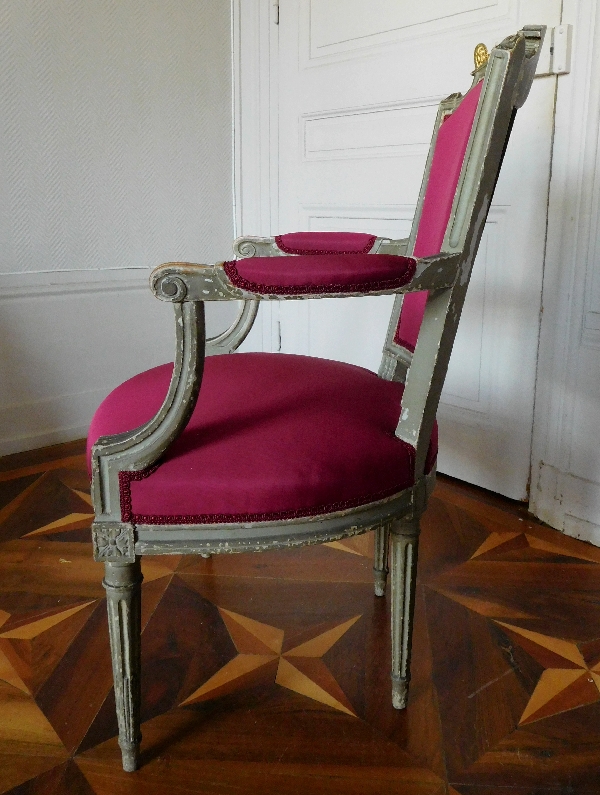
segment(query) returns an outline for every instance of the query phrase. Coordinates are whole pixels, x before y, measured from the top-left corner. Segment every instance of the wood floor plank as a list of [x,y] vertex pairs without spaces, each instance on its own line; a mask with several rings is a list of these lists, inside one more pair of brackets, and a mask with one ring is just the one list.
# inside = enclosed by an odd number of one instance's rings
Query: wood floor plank
[[224,577],[254,577],[266,579],[309,581],[334,581],[372,583],[372,559],[364,555],[353,554],[338,548],[333,548],[323,545],[287,550],[214,556],[209,559],[189,556],[185,557],[179,567],[179,573],[211,577],[215,576]]
[[[0,511],[0,541],[6,541],[23,537],[47,527],[75,514],[81,518],[82,514],[86,516],[88,526],[93,518],[89,505],[75,491],[64,484],[56,472],[45,472],[24,491]],[[60,532],[60,528],[56,527],[56,532]]]
[[28,793],[28,788],[32,795],[38,795],[31,787],[35,779],[45,773],[49,773],[49,782],[54,782],[61,773],[67,752],[57,755],[46,756],[39,752],[40,748],[32,748],[29,754],[10,754],[0,753],[0,794],[20,795],[22,793]]
[[463,785],[457,784],[456,787],[449,788],[448,795],[563,795],[563,793],[568,793],[568,795],[596,795],[598,788],[593,784],[591,789],[578,787],[577,789],[570,787],[565,789],[564,787],[540,787],[536,785],[523,787],[511,787],[488,785]]
[[11,472],[31,466],[43,467],[49,471],[57,461],[69,461],[76,457],[78,465],[85,452],[87,442],[83,439],[73,441],[4,456],[0,458],[0,472]]
[[9,795],[94,795],[94,792],[84,776],[75,763],[70,760],[65,763],[33,777],[10,791]]
[[0,545],[0,604],[3,594],[24,592],[49,596],[92,598],[104,598],[104,591],[102,587],[103,565],[93,561],[89,545],[80,543],[68,543],[36,539],[10,541]]
[[521,626],[547,634],[583,642],[600,637],[600,571],[597,566],[577,563],[562,566],[536,562],[506,562],[471,560],[437,576],[430,584],[432,588],[462,593],[478,600],[501,603],[516,611],[521,611],[535,618],[518,620]]
[[[175,794],[202,793],[208,795],[220,795],[224,792],[259,792],[264,795],[379,795],[384,792],[388,795],[446,795],[446,785],[438,780],[431,781],[431,775],[424,771],[403,771],[392,768],[388,769],[346,766],[268,764],[244,764],[209,760],[204,761],[187,760],[176,767],[177,775],[172,777],[168,792]],[[129,795],[134,791],[142,792],[146,795],[165,795],[165,772],[171,768],[171,762],[161,760],[148,764],[135,774],[135,785],[109,763],[101,764],[86,757],[78,757],[77,762],[98,795]]]
[[53,471],[59,469],[76,467],[83,471],[86,463],[85,455],[79,454],[50,461],[46,463],[37,463],[20,467],[15,469],[8,469],[0,470],[0,482],[12,480],[16,478],[21,478],[29,475]]

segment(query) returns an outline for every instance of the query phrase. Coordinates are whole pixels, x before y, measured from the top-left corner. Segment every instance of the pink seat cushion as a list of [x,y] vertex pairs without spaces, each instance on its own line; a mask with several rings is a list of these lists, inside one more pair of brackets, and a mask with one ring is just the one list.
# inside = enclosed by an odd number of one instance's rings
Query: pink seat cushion
[[[434,255],[440,252],[448,223],[454,198],[482,88],[483,81],[479,81],[465,96],[456,110],[446,118],[439,129],[423,204],[413,255],[418,258]],[[394,341],[414,351],[424,312],[428,293],[416,293],[405,296]]]
[[262,257],[243,259],[225,263],[224,267],[230,282],[242,289],[261,294],[292,295],[345,292],[367,292],[397,289],[410,281],[415,271],[415,261],[411,258],[392,255],[373,255],[356,253],[319,254],[284,257]]
[[371,249],[376,240],[376,236],[362,233],[336,232],[300,232],[281,235],[276,237],[275,241],[279,249],[289,254],[305,255],[316,254],[325,254],[368,253]]
[[[370,371],[344,363],[293,355],[250,353],[208,357],[199,399],[189,425],[167,453],[159,466],[145,473],[121,473],[121,505],[123,521],[152,524],[233,522],[291,518],[331,512],[379,500],[414,484],[414,449],[394,436],[399,414],[403,385],[383,380]],[[99,436],[123,432],[139,426],[156,413],[168,389],[172,365],[164,365],[135,376],[112,392],[100,406],[91,424],[87,454]],[[437,429],[429,449],[428,472],[433,466],[437,451]]]

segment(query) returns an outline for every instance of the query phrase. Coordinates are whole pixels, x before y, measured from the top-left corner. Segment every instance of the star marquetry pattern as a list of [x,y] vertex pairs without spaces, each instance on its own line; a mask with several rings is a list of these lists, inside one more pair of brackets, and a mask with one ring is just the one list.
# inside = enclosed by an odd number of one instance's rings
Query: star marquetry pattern
[[323,545],[332,549],[351,554],[368,558],[373,558],[373,543],[372,534],[365,534],[346,538],[339,541],[328,542]]
[[44,615],[36,615],[23,619],[6,613],[0,614],[0,679],[27,693],[34,695],[41,684],[46,680],[68,646],[87,620],[97,600],[89,600],[81,604],[64,609],[49,611]]
[[26,538],[39,535],[47,535],[60,532],[66,532],[72,530],[80,529],[88,526],[94,517],[94,513],[72,513],[60,519],[52,522],[51,522],[24,535],[23,538]]
[[2,540],[21,538],[35,540],[49,537],[54,540],[77,541],[87,540],[82,531],[88,530],[94,517],[91,497],[86,484],[87,478],[85,474],[63,469],[57,469],[44,472],[41,467],[33,467],[33,472],[24,469],[19,472],[24,488],[0,509],[0,523],[2,527]]
[[594,563],[600,563],[600,551],[590,548],[590,553],[586,554],[581,550],[574,552],[566,549],[564,545],[556,544],[527,532],[492,532],[471,556],[471,559],[479,558],[493,551],[497,554],[504,554],[527,548],[564,557],[572,557]]
[[497,621],[509,637],[545,668],[519,721],[519,725],[523,725],[586,705],[600,700],[600,640],[594,643],[584,644],[584,654],[574,642],[542,634],[502,622]]
[[218,609],[238,653],[238,654],[180,704],[182,706],[216,698],[257,684],[275,681],[276,684],[347,714],[356,717],[354,709],[327,667],[322,658],[362,616],[358,615],[317,635],[287,651],[282,652],[285,631],[222,608]]
[[[143,556],[142,625],[145,652],[144,731],[147,756],[134,786],[158,780],[167,792],[182,785],[187,791],[316,791],[421,791],[462,795],[493,787],[529,792],[533,781],[540,790],[596,792],[600,759],[600,549],[552,531],[529,518],[475,497],[441,477],[422,524],[421,588],[418,592],[411,704],[406,712],[393,710],[389,701],[389,598],[374,600],[372,589],[373,532],[255,562],[256,556],[216,556],[208,562],[194,556]],[[83,443],[70,443],[63,458],[19,456],[0,472],[0,794],[77,792],[83,795],[110,795],[133,780],[121,771],[101,567],[91,558],[90,525],[93,518]],[[287,588],[285,601],[273,604],[271,586]]]

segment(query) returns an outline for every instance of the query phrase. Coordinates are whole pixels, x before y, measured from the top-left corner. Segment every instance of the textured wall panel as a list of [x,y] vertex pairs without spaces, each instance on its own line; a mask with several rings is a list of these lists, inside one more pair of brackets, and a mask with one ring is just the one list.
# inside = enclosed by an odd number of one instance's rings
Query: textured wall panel
[[211,259],[228,256],[232,232],[231,165],[230,12],[228,0],[92,0],[0,0],[0,273],[151,266],[169,259]]
[[[0,0],[0,326],[3,342],[0,351],[0,455],[84,435],[97,404],[114,386],[136,373],[174,357],[172,308],[154,300],[147,287],[147,268],[174,259],[209,261],[230,256],[232,235],[231,74],[230,4],[225,0]],[[209,326],[212,333],[223,327],[228,306],[211,307]]]

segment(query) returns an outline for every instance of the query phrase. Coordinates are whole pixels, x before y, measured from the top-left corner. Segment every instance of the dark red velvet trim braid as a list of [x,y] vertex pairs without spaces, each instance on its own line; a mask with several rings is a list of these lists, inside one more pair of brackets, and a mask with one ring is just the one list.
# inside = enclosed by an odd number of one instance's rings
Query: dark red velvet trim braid
[[317,255],[354,254],[352,253],[366,254],[370,252],[377,238],[376,236],[370,236],[366,245],[361,249],[340,250],[336,249],[315,249],[311,248],[307,249],[303,249],[286,245],[283,240],[284,236],[280,235],[275,237],[275,241],[279,249],[285,253],[297,255]]
[[263,284],[247,280],[237,271],[236,261],[224,262],[224,270],[232,285],[249,292],[266,295],[293,295],[333,293],[351,293],[355,292],[366,293],[370,292],[397,289],[404,286],[413,278],[416,268],[416,263],[413,258],[397,257],[406,263],[404,268],[397,277],[392,279],[341,283],[289,285],[273,285]]
[[119,471],[119,488],[120,496],[121,518],[123,522],[133,523],[133,514],[131,492],[130,484],[132,480],[142,480],[148,477],[157,470],[160,464],[156,464],[146,469],[138,471]]
[[[233,514],[167,515],[154,515],[134,514],[132,508],[131,481],[146,479],[157,469],[158,465],[145,470],[132,472],[126,471],[119,472],[120,496],[122,521],[134,524],[169,525],[217,524],[286,520],[331,513],[364,505],[384,499],[410,487],[406,485],[399,485],[368,495],[364,495],[348,500],[331,503],[310,508],[273,512]],[[399,440],[408,450],[410,461],[410,469],[414,472],[414,450],[411,445]]]

